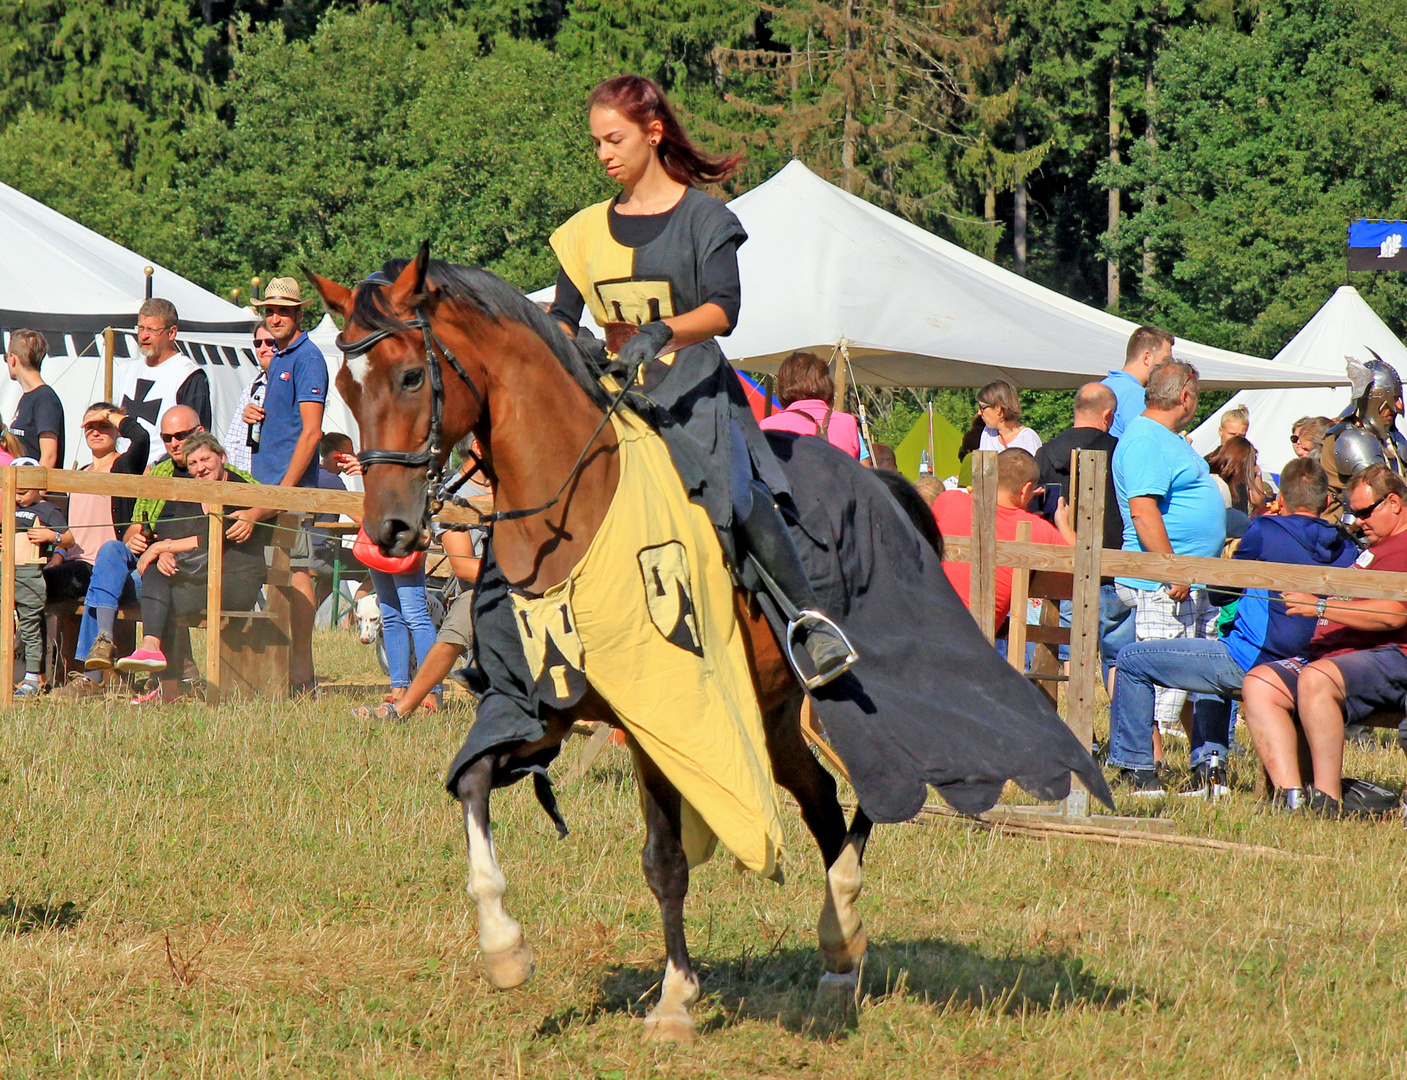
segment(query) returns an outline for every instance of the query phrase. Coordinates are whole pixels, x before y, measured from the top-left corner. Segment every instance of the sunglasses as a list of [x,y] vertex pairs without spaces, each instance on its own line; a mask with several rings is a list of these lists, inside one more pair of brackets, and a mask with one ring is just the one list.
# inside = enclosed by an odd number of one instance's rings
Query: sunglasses
[[994,403],[978,401],[977,404],[978,411],[996,407]]
[[276,347],[276,341],[271,338],[254,338],[253,342],[256,347]]
[[196,432],[199,429],[194,428],[174,433],[162,433],[161,438],[163,442],[182,442]]
[[1350,505],[1349,510],[1358,520],[1366,520],[1382,505],[1384,501],[1394,493],[1390,492],[1368,506],[1361,509],[1353,509]]

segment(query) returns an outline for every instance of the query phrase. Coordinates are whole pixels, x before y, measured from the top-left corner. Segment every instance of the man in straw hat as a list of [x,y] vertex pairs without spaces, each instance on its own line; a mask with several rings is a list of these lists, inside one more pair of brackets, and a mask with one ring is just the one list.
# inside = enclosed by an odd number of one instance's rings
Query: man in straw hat
[[176,405],[186,405],[195,411],[203,428],[212,426],[211,398],[207,375],[196,363],[177,349],[178,317],[174,304],[162,298],[152,298],[143,302],[137,316],[137,343],[142,362],[129,362],[123,366],[118,376],[113,399],[125,414],[138,419],[148,431],[150,438],[148,466],[163,457],[163,443],[159,435],[159,419]]
[[[304,302],[298,282],[292,278],[275,278],[269,283],[263,299],[253,303],[262,309],[265,323],[277,346],[267,372],[267,387],[263,404],[249,403],[243,417],[248,424],[260,424],[258,444],[252,448],[251,471],[260,484],[318,488],[318,449],[329,382],[326,360],[302,328]],[[311,536],[306,530],[300,533],[290,559],[294,597],[291,609],[290,681],[293,692],[311,692],[315,686],[311,642],[315,611],[315,593],[310,571],[313,559]]]

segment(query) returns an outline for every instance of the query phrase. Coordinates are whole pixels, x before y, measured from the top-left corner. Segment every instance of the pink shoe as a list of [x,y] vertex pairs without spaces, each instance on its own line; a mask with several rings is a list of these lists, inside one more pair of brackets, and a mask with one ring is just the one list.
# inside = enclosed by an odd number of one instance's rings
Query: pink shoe
[[139,695],[135,697],[131,700],[131,704],[137,707],[164,704],[160,688],[155,689]]
[[167,666],[166,657],[159,651],[139,649],[131,655],[118,659],[114,666],[120,671],[129,673],[140,672],[159,672],[165,670]]

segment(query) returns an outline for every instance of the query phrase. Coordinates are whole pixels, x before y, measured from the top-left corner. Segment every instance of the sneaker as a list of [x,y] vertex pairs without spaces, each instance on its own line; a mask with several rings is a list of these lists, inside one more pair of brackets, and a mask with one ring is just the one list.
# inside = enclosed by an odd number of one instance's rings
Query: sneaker
[[37,680],[33,681],[26,679],[20,682],[14,689],[14,697],[24,699],[35,699],[43,695],[43,689]]
[[1272,800],[1272,805],[1281,811],[1294,813],[1298,812],[1311,813],[1324,818],[1337,819],[1342,816],[1341,803],[1310,786],[1306,788],[1277,789]]
[[116,661],[115,666],[119,671],[132,673],[165,671],[167,664],[166,657],[159,651],[139,649],[133,653]]
[[105,696],[105,691],[102,684],[94,681],[82,673],[76,672],[70,674],[64,685],[53,691],[52,695],[55,701],[74,701],[92,698],[100,698]]
[[851,667],[860,657],[839,627],[829,618],[817,611],[803,610],[796,620],[795,625],[803,646],[813,663],[815,674],[804,681],[807,690],[814,690],[836,679]]
[[1207,798],[1209,794],[1213,800],[1226,796],[1230,791],[1226,770],[1222,767],[1204,763],[1195,767],[1190,777],[1177,793],[1180,797],[1199,798]]
[[114,651],[114,643],[111,636],[105,633],[100,633],[92,644],[88,657],[84,662],[85,668],[89,670],[107,670],[113,667],[112,658]]
[[1145,770],[1122,768],[1115,781],[1120,788],[1126,789],[1126,794],[1143,797],[1158,797],[1166,794],[1162,781],[1154,769]]

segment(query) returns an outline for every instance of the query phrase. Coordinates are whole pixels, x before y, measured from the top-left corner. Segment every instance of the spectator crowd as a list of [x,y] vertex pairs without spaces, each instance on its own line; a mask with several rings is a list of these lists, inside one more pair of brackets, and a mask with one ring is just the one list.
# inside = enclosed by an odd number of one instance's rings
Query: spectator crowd
[[[1091,449],[1109,454],[1102,546],[1126,551],[1374,571],[1407,571],[1407,485],[1389,466],[1372,463],[1346,479],[1325,465],[1335,421],[1305,416],[1289,432],[1293,456],[1274,477],[1263,471],[1244,407],[1222,413],[1217,448],[1203,459],[1184,436],[1201,398],[1198,371],[1176,356],[1173,335],[1144,325],[1130,337],[1122,365],[1075,393],[1070,426],[1046,442],[1022,421],[1020,394],[1005,380],[982,386],[962,451],[997,451],[996,537],[1061,546],[1076,542],[1070,514],[1072,452]],[[1126,791],[1136,796],[1165,796],[1172,781],[1163,742],[1186,737],[1191,749],[1184,795],[1224,793],[1239,715],[1285,807],[1335,814],[1354,809],[1358,789],[1341,778],[1346,726],[1403,706],[1407,693],[1407,602],[1341,600],[1264,588],[1218,589],[1193,582],[1121,576],[1099,584],[1100,656],[1111,701],[1107,762]],[[176,701],[196,676],[187,626],[204,615],[209,503],[74,493],[62,509],[41,490],[25,488],[16,496],[16,623],[25,665],[17,696],[42,694],[46,604],[78,600],[71,671],[48,681],[72,699],[104,694],[114,671],[155,677],[136,704]],[[204,372],[177,347],[179,313],[166,299],[146,300],[135,323],[140,359],[124,367],[112,397],[87,406],[81,426],[93,472],[339,490],[362,470],[348,437],[322,430],[330,377],[326,360],[303,328],[304,302],[297,281],[285,277],[269,284],[252,340],[260,371],[244,390],[221,438],[214,434],[210,388]],[[473,648],[470,604],[484,536],[446,531],[441,538],[462,595],[442,618],[431,617],[423,555],[390,560],[362,535],[350,548],[321,520],[304,522],[290,548],[290,691],[315,693],[311,628],[338,567],[364,580],[382,622],[390,690],[383,702],[357,710],[369,719],[437,708],[442,685]],[[875,468],[894,469],[892,450],[869,442],[854,416],[838,408],[828,363],[799,351],[780,365],[777,388],[782,409],[761,422],[762,428],[820,438]],[[60,467],[66,456],[63,403],[41,374],[48,346],[40,333],[21,329],[10,336],[5,364],[23,394],[0,440],[0,462]],[[253,608],[265,584],[275,511],[226,505],[222,560],[227,608]],[[927,476],[917,483],[943,537],[971,536],[974,508],[971,494]],[[1012,569],[999,566],[995,580],[995,623],[1028,617],[1011,609]],[[143,638],[121,643],[118,613],[140,606]],[[970,567],[948,560],[945,576],[970,607]]]

